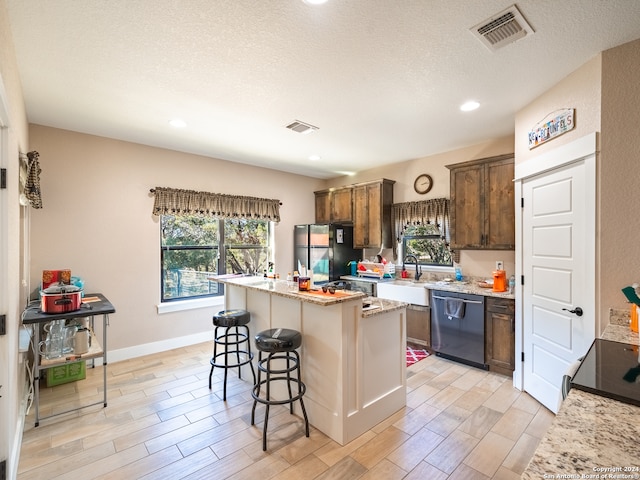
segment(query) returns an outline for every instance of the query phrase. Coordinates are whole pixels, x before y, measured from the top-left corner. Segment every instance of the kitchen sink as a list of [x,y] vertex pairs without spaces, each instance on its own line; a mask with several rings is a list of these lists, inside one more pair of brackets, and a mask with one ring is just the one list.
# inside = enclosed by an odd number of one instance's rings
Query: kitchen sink
[[405,280],[397,280],[393,281],[385,281],[377,283],[377,297],[404,302],[416,305],[429,306],[429,290],[425,286],[425,282],[413,282]]

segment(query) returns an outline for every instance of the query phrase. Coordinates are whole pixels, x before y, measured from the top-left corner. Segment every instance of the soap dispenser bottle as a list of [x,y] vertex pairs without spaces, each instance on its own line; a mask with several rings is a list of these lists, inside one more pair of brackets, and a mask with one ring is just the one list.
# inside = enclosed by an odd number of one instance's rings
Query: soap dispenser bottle
[[458,281],[462,281],[463,278],[461,266],[460,265],[456,263],[454,266],[455,276],[455,280]]

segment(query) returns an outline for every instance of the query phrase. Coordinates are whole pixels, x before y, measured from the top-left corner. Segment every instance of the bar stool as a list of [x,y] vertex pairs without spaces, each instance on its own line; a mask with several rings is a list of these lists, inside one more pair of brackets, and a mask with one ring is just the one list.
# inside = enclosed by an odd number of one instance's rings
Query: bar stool
[[[300,358],[296,349],[300,347],[302,339],[300,332],[289,329],[278,328],[262,331],[255,336],[256,347],[259,351],[258,362],[258,380],[251,393],[254,400],[251,416],[251,425],[254,425],[256,406],[258,402],[266,406],[263,431],[263,452],[267,449],[266,436],[270,405],[278,405],[289,404],[291,414],[293,414],[293,403],[299,399],[305,423],[305,435],[309,438],[309,424],[303,400],[306,387],[300,377]],[[287,383],[288,398],[277,400],[271,398],[271,384],[277,381],[283,381]],[[292,383],[297,384],[297,392],[294,396],[292,389]],[[260,396],[262,385],[266,387],[265,397]],[[266,380],[260,379],[263,371],[266,375]],[[278,368],[286,360],[286,367]],[[297,378],[292,377],[292,372],[296,372]],[[276,364],[272,365],[273,360],[277,360]],[[268,355],[263,359],[263,353]]]
[[[252,362],[253,356],[249,339],[249,329],[247,325],[250,321],[250,315],[249,311],[236,309],[237,310],[224,310],[219,312],[213,316],[213,325],[215,326],[213,355],[210,361],[211,367],[209,378],[209,389],[212,389],[212,376],[215,367],[224,368],[223,400],[226,401],[227,382],[228,370],[232,368],[238,368],[238,378],[241,378],[241,367],[246,364],[250,365],[254,383],[256,383],[256,377],[254,368]],[[223,347],[224,351],[218,353],[217,349],[218,345]],[[229,363],[229,356],[235,355],[235,359],[232,359]],[[246,350],[244,345],[246,342]]]

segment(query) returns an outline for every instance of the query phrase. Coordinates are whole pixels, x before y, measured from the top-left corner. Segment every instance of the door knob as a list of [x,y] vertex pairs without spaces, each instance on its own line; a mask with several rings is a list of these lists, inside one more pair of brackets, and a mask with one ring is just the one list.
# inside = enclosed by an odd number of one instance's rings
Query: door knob
[[561,309],[564,311],[568,311],[570,313],[575,314],[580,317],[581,316],[582,316],[584,312],[583,311],[581,307],[576,307],[575,309],[571,310],[570,310],[566,308]]

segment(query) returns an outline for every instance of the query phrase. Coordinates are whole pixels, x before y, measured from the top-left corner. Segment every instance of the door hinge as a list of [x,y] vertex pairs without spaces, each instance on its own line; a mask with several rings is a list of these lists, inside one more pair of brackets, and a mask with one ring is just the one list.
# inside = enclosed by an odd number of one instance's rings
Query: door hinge
[[524,208],[524,199],[525,198],[521,197],[521,208]]
[[524,285],[525,283],[524,275],[521,275],[521,285]]
[[0,314],[0,335],[6,335],[6,315],[2,314],[1,316]]
[[0,189],[6,189],[7,187],[7,172],[6,168],[2,168],[1,170],[0,168]]
[[521,352],[521,361],[524,362],[525,360],[525,353],[523,352]]

